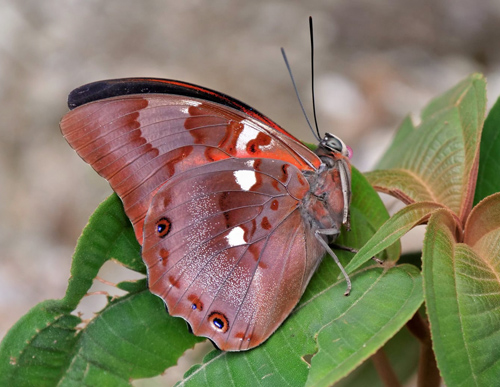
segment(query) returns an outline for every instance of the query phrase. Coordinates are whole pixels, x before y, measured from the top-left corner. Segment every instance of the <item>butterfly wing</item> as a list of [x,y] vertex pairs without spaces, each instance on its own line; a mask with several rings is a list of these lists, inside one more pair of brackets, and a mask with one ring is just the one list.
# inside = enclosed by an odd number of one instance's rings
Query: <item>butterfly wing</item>
[[318,157],[276,124],[245,104],[222,94],[190,84],[167,80],[138,78],[134,79],[103,81],[83,86],[69,94],[69,107],[79,106],[64,116],[60,124],[63,135],[80,156],[108,181],[113,189],[123,201],[125,210],[133,225],[137,239],[142,245],[142,234],[144,218],[155,193],[162,185],[176,174],[204,164],[230,158],[259,157],[283,160],[302,170],[314,170],[321,164]]
[[210,338],[222,350],[244,350],[258,345],[268,338],[289,314],[300,298],[324,251],[312,234],[300,211],[300,202],[310,188],[299,169],[285,161],[259,158],[236,159],[232,158],[201,166],[178,174],[161,187],[154,197],[146,218],[144,232],[143,258],[147,264],[150,290],[165,300],[170,314],[182,317],[188,321],[194,334]]
[[143,246],[143,258],[147,264],[150,290],[164,299],[171,314],[181,316],[189,322],[195,334],[211,338],[223,350],[239,350],[251,348],[263,342],[282,322],[297,303],[324,252],[302,216],[300,203],[310,186],[303,176],[304,171],[314,171],[322,164],[317,156],[273,122],[246,105],[220,93],[177,81],[142,79],[130,79],[99,82],[76,89],[70,96],[69,105],[76,108],[68,113],[61,122],[62,133],[78,154],[106,179],[123,201],[125,210],[133,225],[137,239]]

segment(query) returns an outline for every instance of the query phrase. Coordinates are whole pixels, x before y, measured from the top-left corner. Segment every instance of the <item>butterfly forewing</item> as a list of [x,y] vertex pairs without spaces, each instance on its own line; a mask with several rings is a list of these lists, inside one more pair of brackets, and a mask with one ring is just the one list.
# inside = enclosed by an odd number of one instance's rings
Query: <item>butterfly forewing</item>
[[163,185],[153,199],[145,222],[143,256],[147,265],[151,291],[164,299],[172,315],[181,316],[189,322],[194,333],[211,338],[223,350],[247,349],[261,343],[280,325],[300,298],[318,260],[307,260],[306,241],[308,230],[301,217],[299,203],[310,187],[295,166],[279,160],[257,159],[229,159],[202,166],[179,174]]
[[126,212],[133,224],[137,238],[142,245],[142,230],[144,218],[152,198],[161,185],[176,174],[204,164],[229,158],[259,157],[281,159],[303,170],[311,170],[320,164],[319,159],[300,143],[242,112],[209,101],[197,100],[175,95],[133,95],[112,98],[89,103],[69,112],[61,122],[61,128],[64,136],[77,153],[107,180],[123,201]]

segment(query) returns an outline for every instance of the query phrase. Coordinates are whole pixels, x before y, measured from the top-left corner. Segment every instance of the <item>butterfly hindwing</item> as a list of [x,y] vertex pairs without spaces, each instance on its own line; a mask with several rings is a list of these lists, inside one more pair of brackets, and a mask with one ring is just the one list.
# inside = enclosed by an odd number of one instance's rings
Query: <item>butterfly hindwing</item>
[[221,349],[230,350],[251,348],[266,339],[281,323],[299,299],[317,263],[307,260],[306,251],[307,226],[302,220],[299,203],[310,187],[296,167],[280,160],[266,159],[228,159],[193,169],[180,174],[170,180],[155,195],[145,221],[143,257],[147,265],[151,291],[164,299],[171,314],[185,318],[195,334],[211,338]]

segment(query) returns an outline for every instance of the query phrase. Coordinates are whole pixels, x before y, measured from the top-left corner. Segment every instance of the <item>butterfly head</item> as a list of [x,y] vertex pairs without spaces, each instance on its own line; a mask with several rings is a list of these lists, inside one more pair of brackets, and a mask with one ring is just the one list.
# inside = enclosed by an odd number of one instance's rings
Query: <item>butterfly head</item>
[[330,151],[336,152],[341,154],[351,160],[353,154],[352,149],[348,146],[338,137],[330,133],[326,133],[324,137],[320,143],[320,147]]

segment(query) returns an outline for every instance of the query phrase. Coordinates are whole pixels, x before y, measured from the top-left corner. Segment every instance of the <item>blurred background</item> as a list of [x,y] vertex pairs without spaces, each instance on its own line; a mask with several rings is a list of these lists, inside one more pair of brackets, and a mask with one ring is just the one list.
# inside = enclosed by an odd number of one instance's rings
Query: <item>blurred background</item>
[[[500,93],[500,2],[492,0],[388,0],[375,2],[367,0],[255,0],[251,1],[210,0],[79,1],[73,0],[0,0],[0,340],[10,326],[38,302],[48,298],[60,298],[64,295],[74,246],[90,214],[111,192],[109,185],[73,152],[60,134],[58,122],[67,110],[66,97],[71,90],[85,83],[101,79],[140,76],[171,78],[198,84],[221,91],[245,102],[267,115],[296,136],[310,142],[314,141],[302,115],[279,49],[285,47],[304,103],[309,109],[311,84],[308,15],[314,17],[316,50],[316,98],[320,130],[336,133],[355,150],[353,164],[363,171],[370,170],[389,143],[398,125],[407,114],[416,113],[433,97],[451,87],[472,72],[484,72],[488,79],[489,107]],[[101,276],[112,281],[118,271],[115,264]]]

